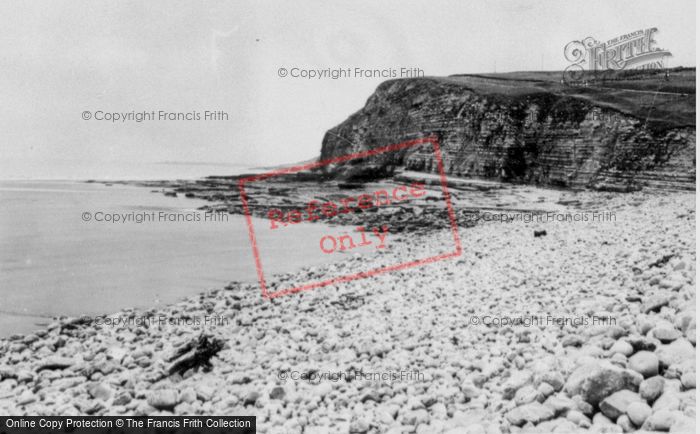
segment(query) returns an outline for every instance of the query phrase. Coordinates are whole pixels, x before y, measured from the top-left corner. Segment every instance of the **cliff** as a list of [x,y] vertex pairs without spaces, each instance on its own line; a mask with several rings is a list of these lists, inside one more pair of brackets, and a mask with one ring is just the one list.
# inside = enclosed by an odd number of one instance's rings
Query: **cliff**
[[[528,78],[521,75],[462,76],[393,80],[381,84],[363,108],[326,133],[322,145],[321,160],[433,134],[439,136],[446,172],[450,175],[575,188],[589,188],[625,191],[647,188],[670,190],[695,190],[695,102],[694,69],[676,71],[668,81],[654,76],[633,80],[619,80],[588,87],[571,87],[558,84],[555,73],[531,73]],[[407,151],[377,156],[369,163],[373,170],[383,172],[397,165],[411,170],[433,172],[437,168],[431,149],[411,149]],[[335,168],[336,173],[348,173],[340,168]]]

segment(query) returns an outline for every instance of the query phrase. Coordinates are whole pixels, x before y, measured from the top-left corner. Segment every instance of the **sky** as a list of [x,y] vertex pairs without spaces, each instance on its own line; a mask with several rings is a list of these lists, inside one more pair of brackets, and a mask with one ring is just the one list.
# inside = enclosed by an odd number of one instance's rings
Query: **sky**
[[[360,108],[384,78],[309,79],[290,76],[292,70],[338,68],[387,69],[420,68],[426,76],[528,70],[560,70],[568,65],[562,51],[567,42],[591,36],[602,41],[640,29],[657,27],[656,44],[672,52],[668,66],[695,66],[696,36],[695,3],[691,0],[665,2],[641,0],[545,1],[488,0],[426,1],[196,1],[133,1],[32,0],[0,3],[0,158],[0,178],[52,179],[118,178],[149,170],[147,164],[168,162],[255,166],[303,161],[318,155],[324,133]],[[186,113],[222,110],[228,114],[228,120],[116,122],[95,119],[96,113],[161,111]],[[289,75],[280,77],[282,67]]]

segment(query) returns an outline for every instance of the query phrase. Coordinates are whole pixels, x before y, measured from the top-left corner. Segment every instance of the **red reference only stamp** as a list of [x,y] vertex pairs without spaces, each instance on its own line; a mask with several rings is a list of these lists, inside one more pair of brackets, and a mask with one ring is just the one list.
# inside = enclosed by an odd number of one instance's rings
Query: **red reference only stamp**
[[[263,297],[268,299],[334,284],[373,276],[382,273],[414,267],[460,256],[462,252],[454,210],[451,202],[438,139],[433,136],[422,138],[320,161],[249,176],[237,180],[258,277]],[[326,279],[275,291],[270,291],[266,282],[247,194],[245,188],[246,184],[262,181],[278,176],[311,170],[321,167],[425,145],[431,145],[437,165],[441,188],[454,244],[454,250],[425,258],[413,260],[366,270],[359,270],[355,273]],[[266,214],[270,230],[279,230],[285,227],[303,222],[331,219],[337,215],[363,211],[370,208],[385,206],[397,203],[408,203],[427,194],[422,182],[415,182],[407,186],[400,186],[357,195],[344,197],[337,201],[326,201],[310,200],[305,207],[297,209],[287,209],[271,208]],[[362,246],[374,245],[378,249],[385,248],[389,228],[386,224],[369,228],[361,226],[355,228],[358,234],[355,238],[349,235],[334,236],[326,235],[320,238],[318,246],[323,253],[330,253],[349,250]]]

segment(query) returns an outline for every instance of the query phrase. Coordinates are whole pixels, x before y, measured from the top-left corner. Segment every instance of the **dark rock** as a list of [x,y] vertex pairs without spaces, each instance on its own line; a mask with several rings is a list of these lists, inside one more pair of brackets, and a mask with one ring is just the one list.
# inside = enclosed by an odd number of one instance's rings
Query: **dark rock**
[[623,369],[608,362],[601,361],[596,363],[582,365],[573,372],[568,379],[564,389],[570,396],[577,395],[581,395],[583,400],[594,406],[598,405],[603,399],[617,391],[627,389],[636,392],[642,380],[641,376],[636,375],[632,371]]
[[283,387],[279,386],[275,386],[271,391],[269,395],[270,399],[283,399],[286,393]]

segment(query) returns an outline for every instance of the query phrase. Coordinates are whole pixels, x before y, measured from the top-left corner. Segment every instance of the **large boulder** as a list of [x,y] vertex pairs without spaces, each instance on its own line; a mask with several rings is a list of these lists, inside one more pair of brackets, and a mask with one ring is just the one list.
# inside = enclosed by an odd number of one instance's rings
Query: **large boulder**
[[594,406],[599,404],[602,400],[614,393],[621,390],[629,390],[636,392],[640,384],[643,379],[641,375],[633,371],[621,368],[606,361],[601,361],[594,363],[587,363],[577,368],[569,377],[564,387],[564,391],[570,396],[581,395],[583,400]]

